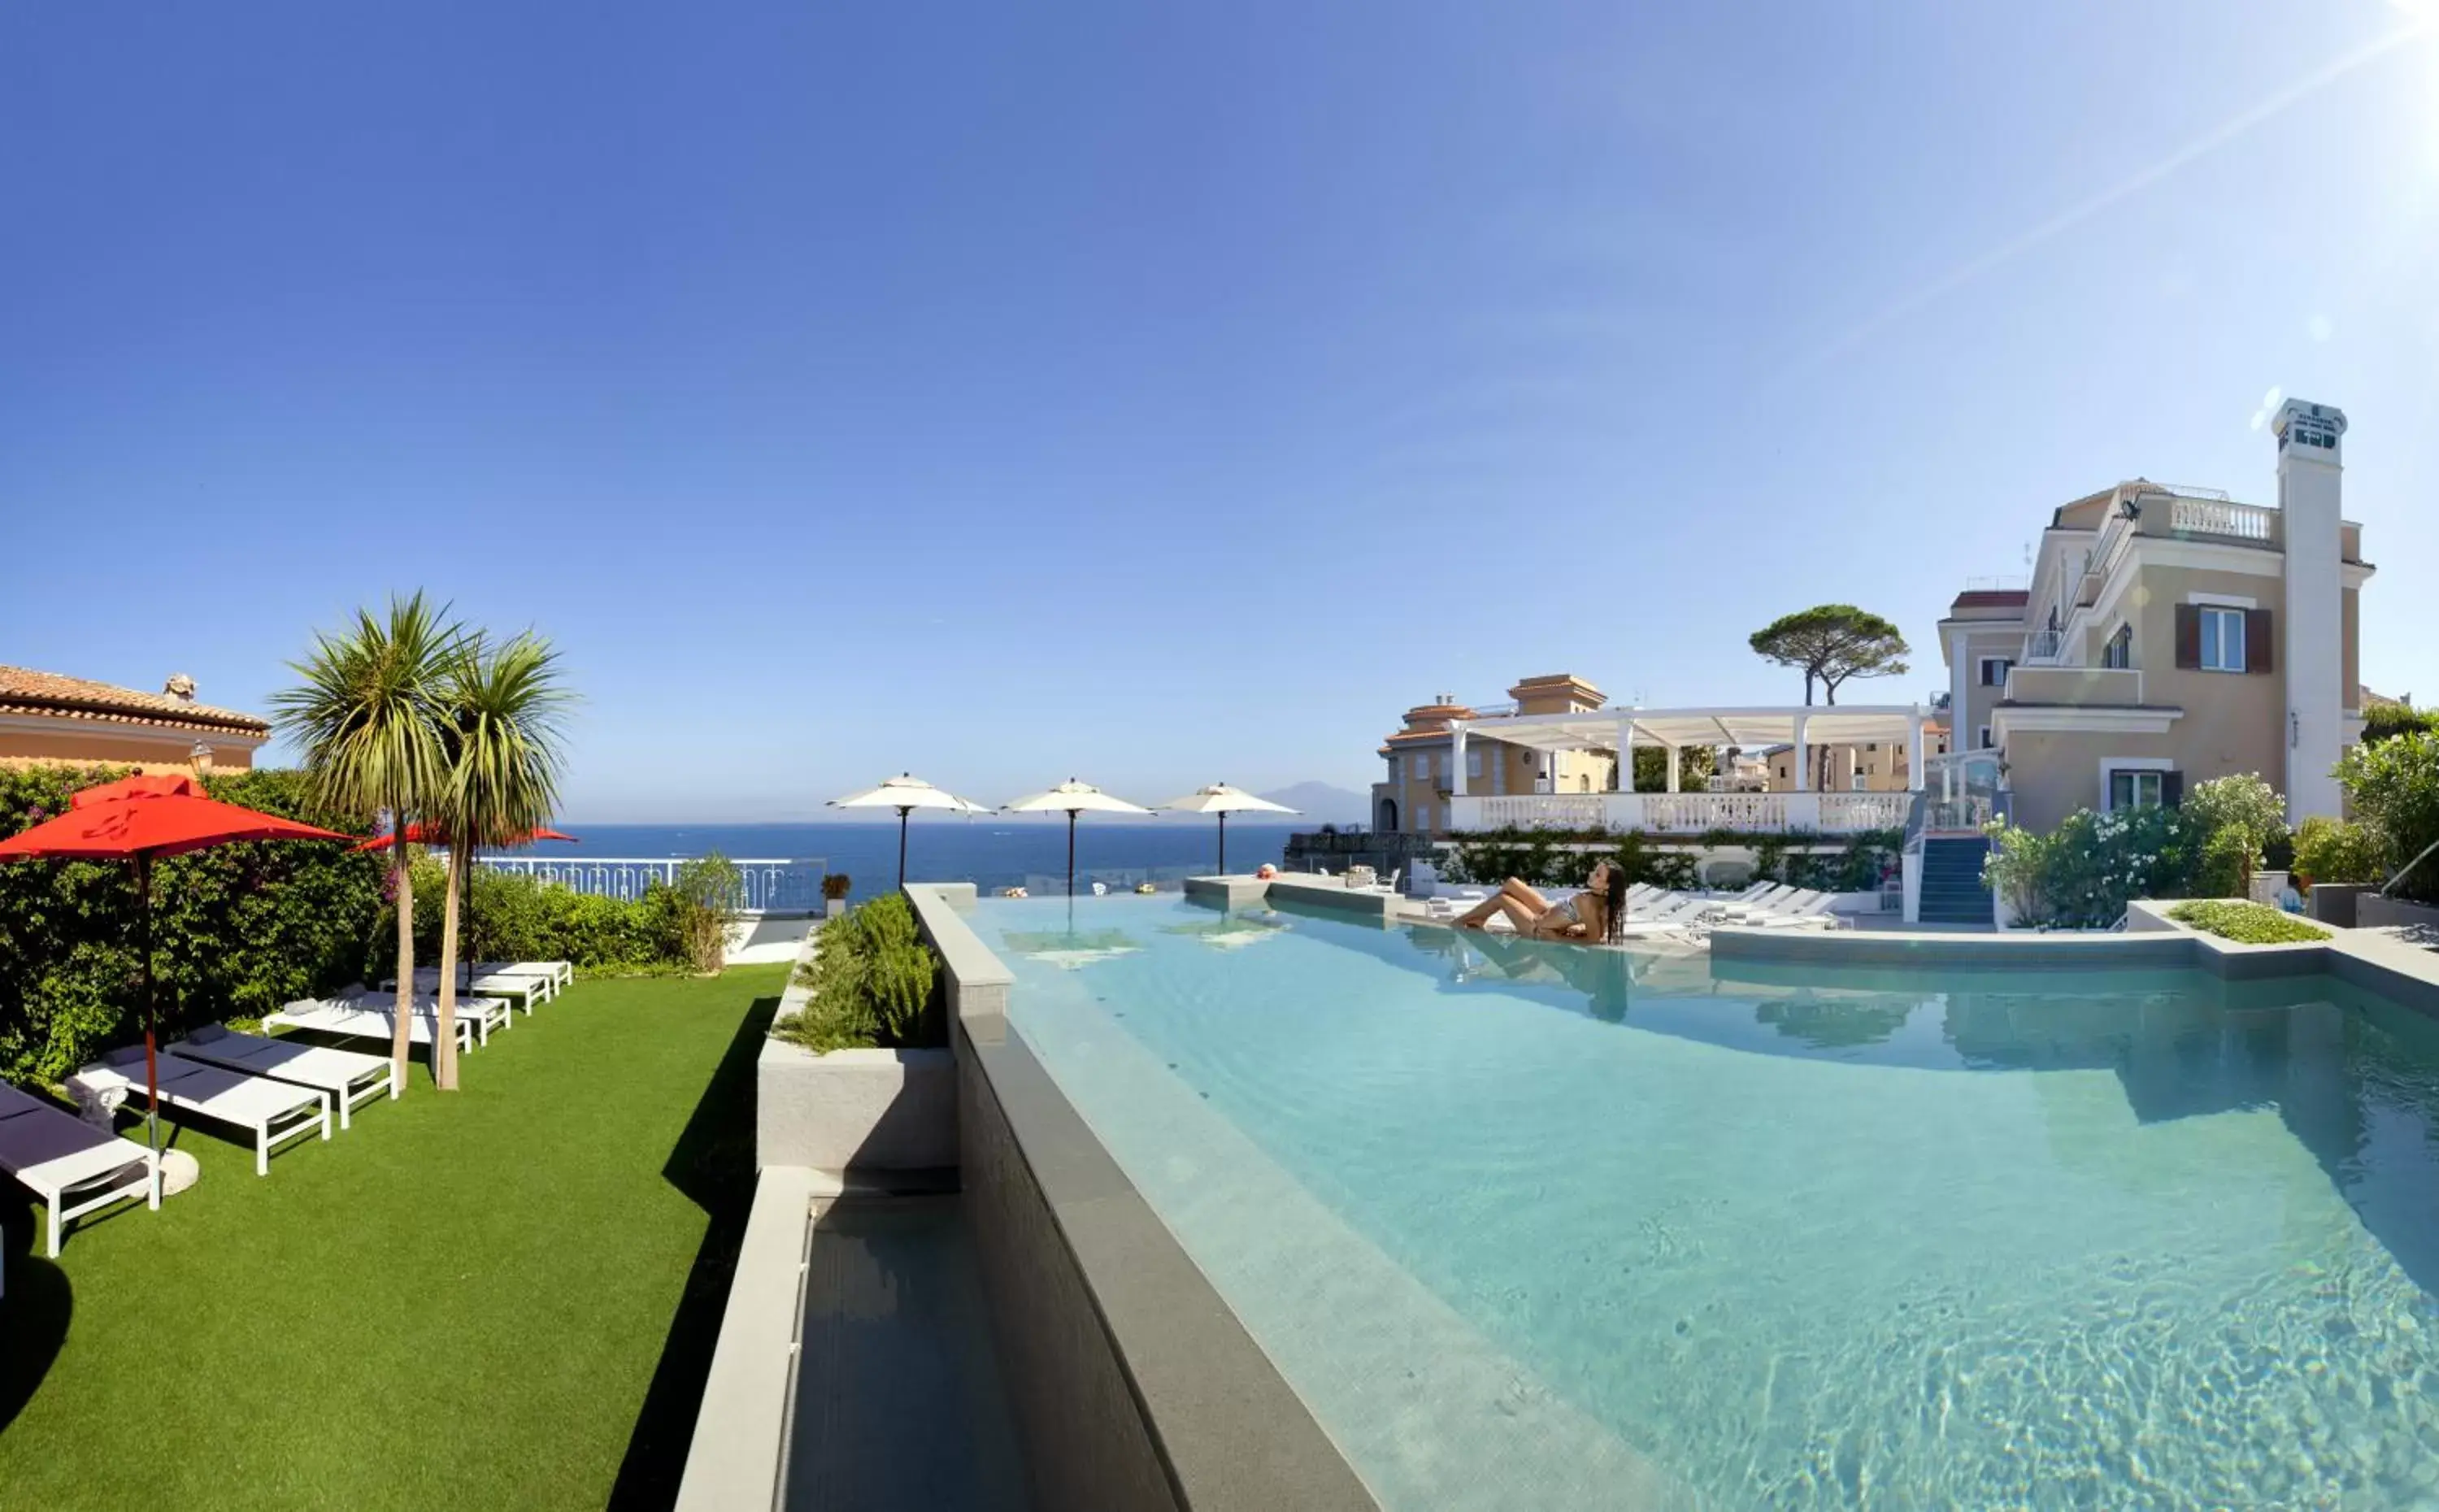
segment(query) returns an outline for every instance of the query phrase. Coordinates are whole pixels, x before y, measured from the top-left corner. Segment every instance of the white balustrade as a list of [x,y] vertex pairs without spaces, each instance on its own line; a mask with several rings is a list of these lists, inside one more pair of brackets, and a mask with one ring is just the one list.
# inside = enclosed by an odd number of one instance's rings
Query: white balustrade
[[2250,541],[2268,542],[2276,540],[2278,520],[2276,510],[2255,506],[2180,497],[2173,501],[2170,525],[2173,531],[2216,535]]
[[1615,795],[1596,794],[1540,794],[1451,798],[1451,802],[1461,824],[1465,821],[1469,809],[1478,809],[1478,816],[1469,827],[1544,827],[1581,828],[1597,827],[1609,823],[1605,799]]
[[1911,809],[1914,795],[1909,792],[1875,792],[1820,793],[1819,828],[1825,832],[1850,832],[1904,827]]
[[[640,898],[651,884],[673,885],[679,869],[689,863],[689,858],[635,858],[538,856],[481,856],[477,863],[489,869],[524,875],[582,894],[630,899]],[[775,909],[818,909],[827,863],[818,859],[731,859],[739,875],[743,912],[763,912]]]

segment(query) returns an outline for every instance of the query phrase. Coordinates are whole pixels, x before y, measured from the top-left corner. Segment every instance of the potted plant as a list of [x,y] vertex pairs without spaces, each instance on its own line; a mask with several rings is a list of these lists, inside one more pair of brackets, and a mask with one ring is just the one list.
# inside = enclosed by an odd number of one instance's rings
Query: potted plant
[[828,918],[838,918],[845,913],[846,899],[852,885],[851,878],[848,874],[829,873],[825,876],[822,884],[822,895],[825,901],[825,914]]

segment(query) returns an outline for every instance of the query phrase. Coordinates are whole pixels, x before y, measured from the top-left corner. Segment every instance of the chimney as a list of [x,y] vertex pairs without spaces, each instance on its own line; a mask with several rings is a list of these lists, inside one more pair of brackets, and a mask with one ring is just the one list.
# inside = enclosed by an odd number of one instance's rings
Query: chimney
[[2290,824],[2313,815],[2337,815],[2342,810],[2340,787],[2331,774],[2342,751],[2344,709],[2350,702],[2342,685],[2341,438],[2348,425],[2342,412],[2330,406],[2288,399],[2270,425],[2278,449],[2277,473],[2285,552],[2283,654],[2279,666],[2287,695],[2286,788]]

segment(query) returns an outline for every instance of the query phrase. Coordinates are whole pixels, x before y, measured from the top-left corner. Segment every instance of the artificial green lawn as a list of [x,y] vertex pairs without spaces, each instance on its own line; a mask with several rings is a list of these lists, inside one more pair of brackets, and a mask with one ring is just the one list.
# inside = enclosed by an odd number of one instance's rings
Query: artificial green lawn
[[38,1209],[17,1185],[0,1178],[8,1293],[0,1302],[0,1507],[581,1507],[666,1505],[673,1495],[753,1181],[753,1063],[787,969],[736,969],[719,978],[584,981],[462,1059],[462,1092],[437,1094],[421,1058],[403,1099],[365,1104],[348,1132],[282,1147],[265,1179],[253,1175],[250,1135],[163,1123],[202,1164],[202,1182],[153,1214],[137,1205],[72,1227],[57,1266],[41,1257]]

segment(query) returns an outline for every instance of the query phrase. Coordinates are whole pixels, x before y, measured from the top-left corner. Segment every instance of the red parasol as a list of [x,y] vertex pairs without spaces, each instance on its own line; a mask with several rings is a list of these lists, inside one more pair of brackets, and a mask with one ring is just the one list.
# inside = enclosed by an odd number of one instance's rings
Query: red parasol
[[137,775],[75,792],[68,811],[0,842],[0,861],[41,859],[132,860],[140,898],[139,944],[146,1024],[148,1128],[157,1154],[157,1077],[151,962],[150,869],[151,860],[231,843],[285,840],[347,841],[353,837],[205,797],[196,779],[184,775]]

